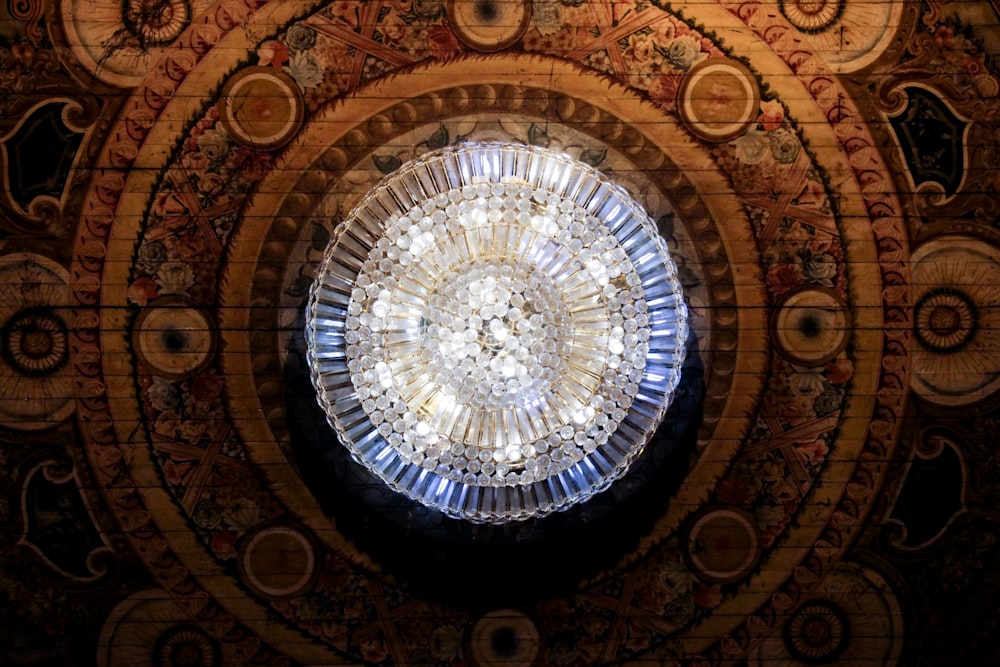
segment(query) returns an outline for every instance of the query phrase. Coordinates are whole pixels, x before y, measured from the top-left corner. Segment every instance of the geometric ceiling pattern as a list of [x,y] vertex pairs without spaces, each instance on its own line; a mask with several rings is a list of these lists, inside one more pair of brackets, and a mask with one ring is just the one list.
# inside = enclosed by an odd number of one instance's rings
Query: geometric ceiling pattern
[[[23,665],[967,665],[1000,662],[1000,513],[1000,315],[999,6],[994,2],[779,0],[678,2],[546,0],[129,1],[29,0],[0,7],[0,522],[0,663]],[[504,142],[559,151],[598,170],[644,207],[669,247],[689,313],[687,353],[671,408],[627,474],[592,500],[552,515],[503,525],[480,525],[452,518],[396,494],[352,460],[315,400],[304,333],[308,295],[331,238],[356,251],[340,225],[375,186],[412,159],[470,142]],[[474,475],[497,469],[458,445],[426,456]],[[537,454],[557,466],[566,449]]]

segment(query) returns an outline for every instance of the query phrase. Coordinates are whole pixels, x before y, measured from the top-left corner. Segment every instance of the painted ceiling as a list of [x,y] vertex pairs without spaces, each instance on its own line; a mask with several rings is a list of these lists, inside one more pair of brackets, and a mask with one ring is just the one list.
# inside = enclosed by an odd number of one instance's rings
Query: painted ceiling
[[[727,0],[660,2],[560,0],[270,0],[8,0],[0,9],[0,484],[0,665],[604,665],[974,665],[1000,662],[1000,553],[998,547],[1000,400],[1000,118],[1000,8],[995,1]],[[643,205],[670,248],[691,315],[687,358],[672,407],[628,475],[589,502],[551,516],[496,527],[443,517],[388,490],[349,460],[314,397],[303,334],[305,302],[330,239],[368,190],[412,158],[469,141],[510,142],[559,150],[601,171]]]

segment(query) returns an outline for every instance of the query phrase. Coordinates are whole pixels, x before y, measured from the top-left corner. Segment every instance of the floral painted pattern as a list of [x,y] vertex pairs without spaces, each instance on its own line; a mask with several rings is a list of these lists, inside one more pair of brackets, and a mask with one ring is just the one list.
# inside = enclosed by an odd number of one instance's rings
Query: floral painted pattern
[[[844,259],[839,237],[829,232],[834,213],[821,176],[813,166],[802,167],[800,158],[804,150],[797,134],[785,115],[785,107],[777,100],[764,100],[756,121],[742,136],[713,149],[713,153],[730,178],[735,191],[749,196],[745,207],[759,241],[768,290],[776,298],[796,288],[811,285],[835,289],[844,296]],[[791,187],[795,192],[783,210],[775,211],[780,195]],[[824,228],[818,227],[813,218],[829,221]],[[804,215],[788,213],[790,205]]]
[[[197,119],[154,194],[144,233],[135,251],[127,298],[138,309],[168,294],[207,304],[214,298],[220,257],[232,238],[238,214],[258,183],[274,166],[274,157],[242,148],[228,138],[212,105]],[[264,483],[253,475],[238,435],[225,432],[224,388],[218,366],[211,366],[192,377],[173,381],[138,372],[146,423],[156,443],[153,456],[166,483],[187,512],[209,552],[223,562],[235,557],[238,540],[262,521],[284,517]],[[806,219],[779,211],[778,200],[792,182],[798,190],[789,205],[829,219],[834,213],[820,174],[816,172],[780,100],[763,100],[758,117],[745,134],[710,151],[743,199],[755,236],[763,238],[761,272],[772,300],[805,285],[845,291],[843,251],[839,238]],[[451,30],[441,1],[397,0],[365,20],[363,2],[336,2],[257,45],[255,65],[283,70],[303,89],[309,110],[401,67],[400,60],[452,59],[466,52]],[[272,610],[328,644],[376,665],[392,661],[390,643],[376,627],[380,618],[373,599],[402,601],[404,593],[364,574],[327,552],[315,587],[296,599],[272,602]],[[706,36],[666,13],[629,34],[583,54],[578,61],[596,71],[619,75],[666,114],[674,114],[677,91],[686,72],[703,60],[725,55]],[[814,480],[831,453],[832,428],[785,448],[746,454],[719,483],[713,500],[749,511],[769,548],[788,527],[810,487],[794,471]],[[648,562],[637,568],[618,657],[649,651],[660,637],[641,622],[653,613],[679,630],[707,617],[732,590],[699,578],[683,559],[676,535],[654,549]],[[853,362],[847,352],[823,366],[803,367],[775,357],[766,394],[792,398],[768,403],[745,443],[751,446],[813,420],[838,417],[853,374]],[[599,660],[616,615],[592,598],[623,596],[621,591],[591,591],[541,602],[532,611],[546,637],[539,665],[590,665]],[[592,3],[538,3],[520,49],[559,56],[596,40],[601,34],[572,27],[591,24]],[[469,664],[462,638],[467,617],[442,607],[433,628],[417,617],[398,616],[412,638],[410,659],[429,666]],[[460,142],[476,128],[444,121],[407,146],[382,146],[356,170],[377,179],[420,153]],[[350,205],[340,200],[335,207],[315,213],[299,268],[283,277],[282,290],[289,301],[302,302],[334,226]],[[539,122],[503,125],[504,134],[528,144],[558,146],[597,168],[605,167],[606,153],[586,146],[562,146],[562,137]],[[369,31],[370,53],[335,38],[338,30]],[[612,4],[620,21],[648,7],[626,2]],[[218,445],[217,459],[207,462],[204,451]]]
[[144,306],[157,297],[172,295],[184,297],[200,303],[210,303],[215,292],[218,252],[227,242],[235,224],[239,207],[254,184],[271,168],[272,158],[269,154],[252,151],[233,142],[219,124],[218,108],[213,105],[191,129],[179,152],[175,168],[164,175],[149,212],[149,227],[159,232],[138,247],[127,297],[132,304]]

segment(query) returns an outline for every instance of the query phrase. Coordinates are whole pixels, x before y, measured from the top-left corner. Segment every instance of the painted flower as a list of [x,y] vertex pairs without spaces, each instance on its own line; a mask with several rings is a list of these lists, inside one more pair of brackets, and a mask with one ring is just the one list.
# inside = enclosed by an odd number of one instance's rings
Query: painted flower
[[640,64],[649,62],[652,58],[655,52],[654,44],[650,37],[647,35],[637,33],[629,36],[628,41],[628,45],[623,52],[624,57],[634,59]]
[[186,215],[188,212],[186,205],[177,198],[171,190],[160,190],[155,196],[152,208],[154,215],[166,217]]
[[684,596],[674,599],[665,609],[663,615],[676,624],[683,625],[689,622],[694,616],[697,610],[691,597],[689,596]]
[[708,55],[701,52],[701,42],[690,34],[675,38],[668,46],[663,54],[670,64],[682,70],[687,71],[695,64],[705,59]]
[[269,66],[280,69],[289,60],[288,47],[283,43],[276,40],[269,40],[262,43],[258,48],[256,52],[258,59],[258,65],[263,66]]
[[304,51],[310,49],[315,45],[317,37],[315,30],[308,26],[300,23],[296,23],[289,28],[285,36],[285,42],[288,47],[296,51]]
[[197,142],[200,149],[211,162],[219,162],[225,159],[229,155],[230,149],[230,145],[228,136],[222,129],[209,129],[202,133]]
[[35,54],[35,50],[31,43],[25,42],[21,42],[11,46],[11,53],[15,59],[24,64],[30,64]]
[[302,89],[318,87],[323,81],[323,66],[313,55],[307,52],[298,53],[291,57],[288,65],[282,69],[291,76]]
[[813,254],[811,253],[802,259],[802,272],[807,282],[817,283],[829,287],[833,285],[833,278],[837,275],[838,269],[838,264],[835,258],[831,255],[827,253],[819,253]]
[[823,376],[818,371],[794,372],[789,379],[789,387],[795,396],[806,397],[815,397],[821,394],[825,388]]
[[746,480],[736,476],[730,476],[723,479],[718,485],[716,489],[716,498],[719,503],[735,505],[739,506],[747,503],[755,493],[754,489]]
[[549,660],[557,664],[564,665],[571,663],[576,659],[579,653],[579,639],[576,634],[570,631],[561,631],[551,636],[547,644]]
[[804,279],[801,269],[797,265],[789,264],[782,264],[769,270],[767,276],[767,283],[777,294],[781,294],[802,284]]
[[323,636],[333,640],[341,640],[342,636],[349,631],[348,626],[334,619],[332,614],[324,615],[318,614],[312,617],[305,616],[300,608],[299,617],[308,620],[320,619],[320,632]]
[[849,381],[853,376],[854,370],[853,363],[849,358],[842,357],[828,363],[825,368],[828,381],[834,384],[843,384]]
[[218,556],[225,559],[235,556],[235,548],[236,538],[235,534],[228,530],[220,530],[213,535],[210,544],[212,551]]
[[427,21],[435,20],[445,14],[444,4],[443,0],[408,0],[411,7],[410,13],[415,17]]
[[983,73],[975,76],[973,80],[974,85],[982,97],[996,97],[1000,91],[1000,81],[994,76],[988,73]]
[[434,657],[440,660],[452,661],[458,659],[461,654],[462,633],[457,628],[452,625],[443,625],[434,629],[431,636],[431,652]]
[[202,499],[197,504],[191,516],[195,524],[204,529],[211,529],[215,527],[220,523],[222,516],[221,508],[214,501],[206,499]]
[[635,595],[632,602],[636,607],[656,613],[661,613],[663,609],[678,593],[665,585],[661,577],[657,577],[655,572],[646,572],[636,582]]
[[167,259],[167,252],[165,244],[159,240],[155,240],[142,245],[137,254],[136,267],[141,270],[150,274],[154,274],[162,263]]
[[403,42],[406,36],[407,27],[402,21],[396,20],[389,20],[384,24],[380,25],[379,29],[383,37],[385,44],[390,45],[397,45]]
[[160,267],[156,275],[156,281],[159,286],[161,295],[187,295],[188,291],[194,284],[195,280],[194,273],[190,266],[184,263],[176,262],[165,262]]
[[563,20],[562,7],[557,2],[547,2],[535,1],[532,6],[532,18],[539,34],[543,36],[549,36],[555,34],[561,30],[564,22]]
[[691,590],[697,580],[695,574],[679,559],[677,560],[667,560],[662,566],[660,570],[661,579],[664,585],[669,589],[678,593],[685,593]]
[[360,22],[359,3],[354,0],[336,0],[330,3],[327,10],[329,14],[338,21],[352,28],[357,28]]
[[388,653],[386,649],[384,640],[380,638],[376,637],[362,643],[360,647],[362,656],[366,660],[375,663],[380,663],[388,658]]
[[223,386],[223,380],[216,372],[205,372],[194,377],[190,382],[190,393],[193,398],[198,401],[207,403],[217,398],[221,395]]
[[210,164],[210,159],[205,153],[199,150],[193,150],[183,154],[181,158],[181,165],[190,172],[200,172],[208,169]]
[[177,410],[181,404],[181,392],[176,384],[163,379],[154,377],[152,383],[147,391],[147,397],[152,408],[161,412],[169,412]]
[[170,484],[176,486],[183,485],[187,476],[192,473],[195,468],[193,461],[178,462],[168,457],[163,463],[161,467],[165,480]]
[[828,387],[820,395],[815,398],[813,405],[813,409],[818,417],[826,416],[835,413],[840,408],[842,400],[841,392],[832,387]]
[[220,174],[213,172],[204,172],[199,175],[197,186],[200,193],[207,195],[219,195],[225,188],[227,181]]
[[676,25],[669,19],[661,19],[650,26],[652,31],[650,37],[655,45],[666,48],[676,38]]
[[779,505],[770,503],[766,503],[758,507],[754,513],[755,521],[761,529],[766,529],[771,526],[779,525],[783,523],[785,518],[785,511],[783,507]]
[[158,416],[152,428],[155,432],[166,437],[194,444],[199,442],[206,433],[209,425],[204,419],[185,419],[172,412],[165,412]]
[[699,608],[708,609],[716,607],[721,603],[722,599],[721,588],[717,583],[711,586],[699,583],[695,588],[692,598],[693,603]]
[[938,25],[934,32],[934,40],[939,46],[946,47],[950,47],[955,37],[955,33],[953,27],[946,25]]
[[661,75],[654,80],[649,88],[649,94],[653,102],[662,109],[671,109],[675,106],[677,94],[682,80],[682,76],[675,72],[670,72]]
[[256,182],[262,179],[270,172],[273,167],[273,157],[269,154],[258,152],[250,154],[241,164],[240,169],[240,176],[250,181]]
[[768,100],[762,102],[760,106],[760,113],[756,121],[767,133],[779,129],[784,121],[784,108],[778,100]]
[[770,143],[765,134],[756,130],[750,130],[736,140],[735,145],[736,150],[735,154],[738,160],[748,165],[755,164],[764,159],[770,148]]
[[447,60],[455,57],[461,53],[461,47],[454,33],[446,25],[435,25],[429,29],[427,35],[430,48],[435,58],[442,60]]
[[822,439],[817,439],[807,444],[797,444],[796,450],[805,456],[808,461],[813,462],[818,462],[824,460],[829,451],[827,443]]
[[784,129],[777,129],[769,134],[772,155],[777,162],[784,164],[790,164],[794,162],[798,156],[801,147],[797,137],[790,130]]
[[260,509],[256,502],[247,498],[237,498],[228,505],[223,512],[223,518],[231,527],[239,531],[246,531],[258,523],[260,519]]

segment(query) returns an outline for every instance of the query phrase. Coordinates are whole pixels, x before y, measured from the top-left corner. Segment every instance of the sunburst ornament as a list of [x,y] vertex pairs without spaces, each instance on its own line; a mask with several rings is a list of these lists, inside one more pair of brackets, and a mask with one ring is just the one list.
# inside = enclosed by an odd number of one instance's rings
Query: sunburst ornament
[[807,33],[823,31],[832,26],[843,12],[845,2],[841,0],[780,0],[779,5],[781,11],[786,18],[800,30]]
[[394,490],[449,515],[483,523],[502,523],[541,515],[580,503],[622,476],[661,422],[680,377],[687,335],[687,311],[667,245],[646,213],[621,189],[592,168],[565,155],[533,147],[502,144],[465,144],[428,154],[405,165],[379,184],[335,232],[310,294],[306,330],[313,383],[328,419],[353,457]]
[[992,246],[970,238],[954,236],[941,238],[921,245],[912,255],[913,315],[914,348],[912,385],[915,392],[927,400],[944,405],[964,405],[1000,390],[1000,312],[993,306],[1000,298],[1000,256]]

